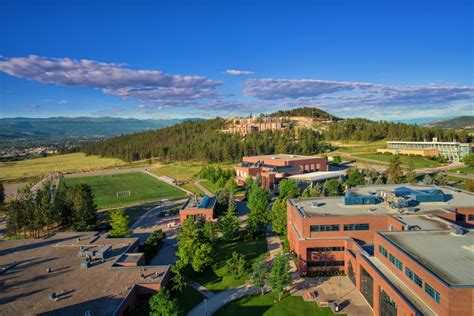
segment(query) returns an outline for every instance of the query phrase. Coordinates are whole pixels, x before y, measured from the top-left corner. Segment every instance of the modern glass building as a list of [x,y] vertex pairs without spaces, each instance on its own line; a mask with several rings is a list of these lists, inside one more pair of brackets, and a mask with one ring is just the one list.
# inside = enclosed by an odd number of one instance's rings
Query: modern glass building
[[387,141],[387,149],[404,151],[402,150],[437,150],[439,153],[439,155],[451,161],[460,161],[464,157],[468,155],[472,152],[473,147],[471,143],[448,142],[439,142],[435,140],[430,142],[401,141]]

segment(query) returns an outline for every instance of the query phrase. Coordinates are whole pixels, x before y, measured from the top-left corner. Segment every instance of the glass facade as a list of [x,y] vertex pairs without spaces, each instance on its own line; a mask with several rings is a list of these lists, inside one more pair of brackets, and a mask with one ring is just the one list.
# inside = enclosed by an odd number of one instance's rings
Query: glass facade
[[359,268],[361,269],[360,276],[360,289],[362,294],[366,299],[371,306],[373,307],[373,279],[371,275],[362,267]]
[[382,316],[397,316],[397,305],[393,299],[382,289],[380,289],[379,302],[379,314]]

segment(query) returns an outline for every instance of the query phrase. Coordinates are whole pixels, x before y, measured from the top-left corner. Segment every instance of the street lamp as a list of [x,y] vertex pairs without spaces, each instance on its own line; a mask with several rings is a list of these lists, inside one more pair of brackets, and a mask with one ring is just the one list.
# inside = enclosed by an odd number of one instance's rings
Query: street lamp
[[205,311],[205,316],[207,316],[207,299],[204,299]]

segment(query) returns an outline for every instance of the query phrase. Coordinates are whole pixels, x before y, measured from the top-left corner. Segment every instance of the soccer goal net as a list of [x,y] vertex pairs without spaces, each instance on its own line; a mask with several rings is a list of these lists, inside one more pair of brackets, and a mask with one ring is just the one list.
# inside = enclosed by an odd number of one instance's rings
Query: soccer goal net
[[131,191],[129,190],[125,190],[127,191],[118,191],[116,192],[116,196],[117,198],[122,197],[127,197],[131,196]]

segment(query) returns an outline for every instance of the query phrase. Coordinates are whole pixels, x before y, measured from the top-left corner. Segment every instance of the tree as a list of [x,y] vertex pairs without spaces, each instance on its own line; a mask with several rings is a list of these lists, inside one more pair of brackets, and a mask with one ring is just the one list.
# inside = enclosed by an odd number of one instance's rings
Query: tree
[[171,279],[172,283],[172,291],[182,292],[183,290],[186,286],[186,281],[181,271],[181,264],[177,260],[176,264],[171,267],[171,271],[173,275]]
[[360,172],[359,169],[355,168],[356,169],[352,169],[350,173],[346,182],[350,187],[353,187],[359,185],[363,185],[365,184],[365,180],[363,176]]
[[231,258],[226,261],[225,267],[227,275],[230,276],[234,277],[235,279],[239,279],[246,275],[246,262],[244,256],[234,251],[232,254]]
[[408,162],[408,171],[406,175],[406,178],[407,182],[412,183],[416,181],[416,177],[414,160],[413,157],[410,156]]
[[266,278],[267,269],[265,264],[265,260],[264,256],[260,256],[260,257],[256,259],[251,268],[250,277],[251,281],[255,286],[260,288],[261,289],[261,293],[263,296],[264,292],[264,289]]
[[341,189],[341,188],[337,180],[335,179],[330,179],[326,181],[325,180],[323,187],[323,191],[325,196],[335,196],[340,195]]
[[113,211],[109,211],[111,229],[109,233],[109,237],[116,238],[131,237],[131,233],[128,230],[129,223],[129,219],[127,215],[125,214],[123,210],[111,210]]
[[271,215],[272,221],[272,229],[278,234],[282,235],[286,235],[287,227],[287,210],[286,203],[287,205],[286,199],[278,198],[274,203],[272,207]]
[[77,231],[89,231],[93,230],[97,220],[96,213],[97,209],[93,199],[91,188],[86,184],[80,184],[72,188],[72,195],[71,199],[73,218],[73,228]]
[[467,180],[466,181],[466,190],[470,192],[474,192],[474,180],[469,180],[471,179]]
[[279,299],[280,301],[285,286],[289,284],[291,280],[290,272],[290,268],[288,258],[281,252],[274,257],[272,264],[271,275],[269,282],[271,287],[273,291],[279,294]]
[[210,243],[202,243],[197,245],[196,244],[194,254],[192,258],[191,266],[193,267],[194,271],[199,272],[203,271],[203,269],[209,266],[213,263],[213,257],[212,259],[213,249]]
[[342,161],[342,160],[340,156],[334,156],[332,162],[334,163],[332,164],[339,165]]
[[249,231],[255,233],[265,228],[268,223],[270,218],[268,210],[268,196],[266,191],[262,188],[258,186],[253,186],[250,191],[248,197],[248,201],[247,205],[250,210],[248,217],[248,227]]
[[151,297],[149,301],[150,311],[150,316],[178,316],[180,313],[179,307],[176,299],[171,299],[170,295],[168,290],[161,288],[159,292]]
[[398,184],[401,183],[403,173],[401,167],[401,161],[399,155],[394,155],[391,159],[389,165],[388,170],[387,168],[388,177],[392,183]]
[[429,174],[426,174],[423,179],[423,183],[426,185],[430,185],[433,184],[434,180],[433,179]]
[[220,230],[222,233],[222,238],[226,241],[230,241],[234,239],[237,235],[239,231],[240,227],[239,226],[239,219],[235,214],[235,203],[231,203],[233,204],[230,204],[228,209],[225,215],[220,217],[219,220],[219,226]]
[[447,179],[445,174],[441,173],[437,173],[434,178],[434,182],[437,183],[435,184],[441,186],[446,185]]
[[470,167],[474,167],[474,153],[472,153],[468,155],[463,158],[463,161],[466,166]]
[[0,207],[3,207],[5,202],[5,192],[3,182],[0,182]]
[[177,255],[184,266],[186,266],[192,262],[194,254],[196,250],[196,246],[200,244],[202,240],[200,228],[198,224],[193,219],[189,218],[182,223],[182,225],[177,235],[178,243],[178,248]]
[[289,179],[282,179],[278,185],[279,193],[279,197],[283,199],[289,199],[294,198],[297,194],[298,190],[297,186],[295,182]]
[[216,240],[217,242],[217,237],[218,229],[216,223],[209,221],[205,221],[203,229],[203,233],[206,240],[211,244],[215,244]]

